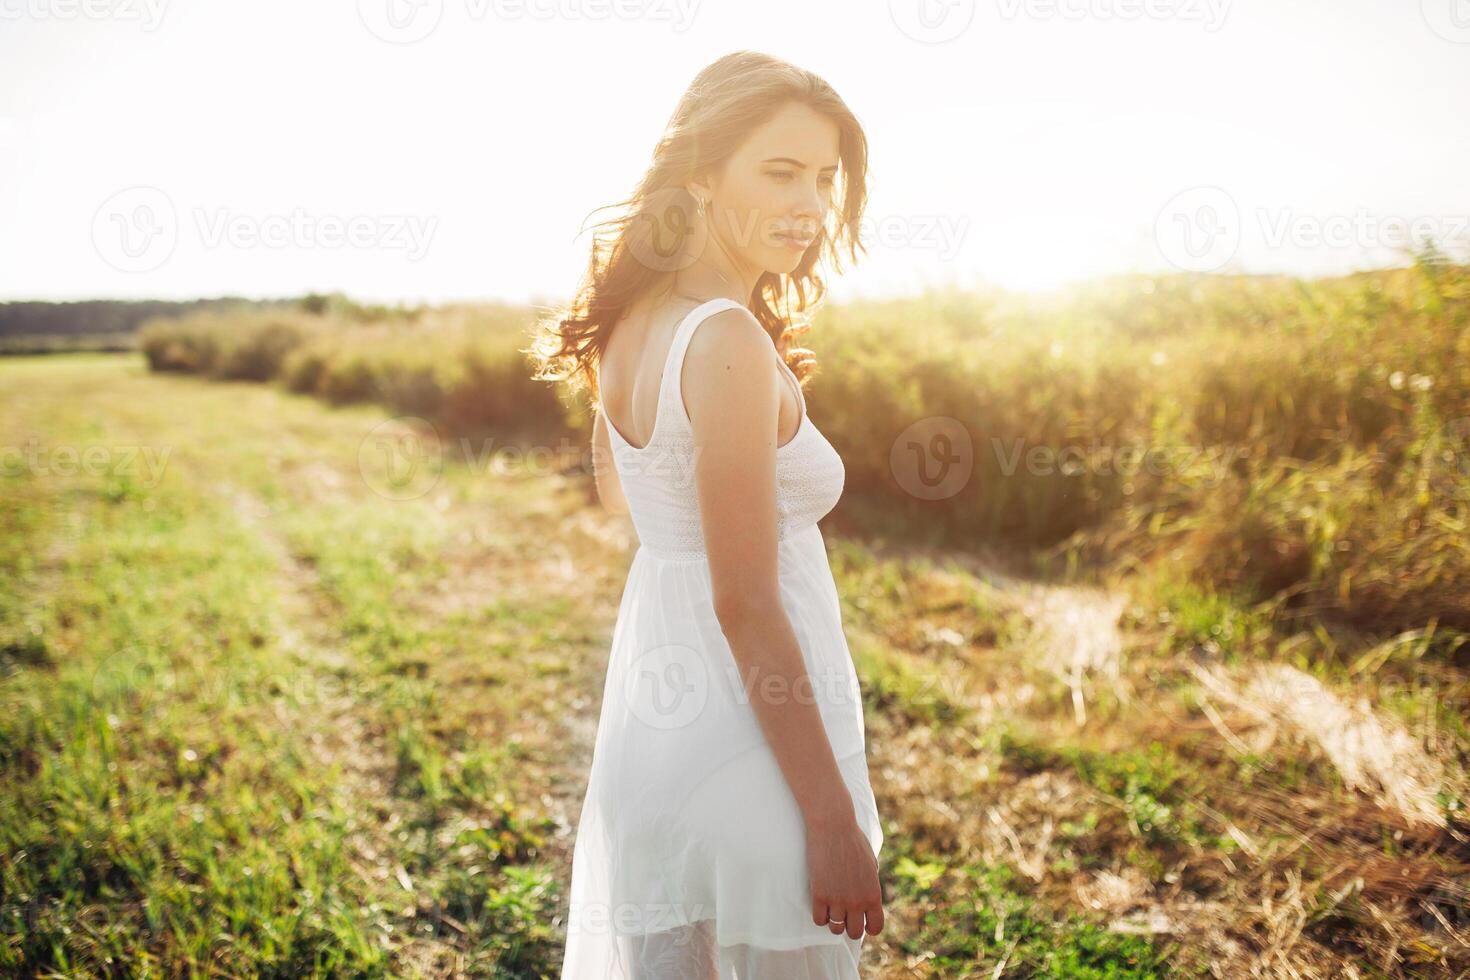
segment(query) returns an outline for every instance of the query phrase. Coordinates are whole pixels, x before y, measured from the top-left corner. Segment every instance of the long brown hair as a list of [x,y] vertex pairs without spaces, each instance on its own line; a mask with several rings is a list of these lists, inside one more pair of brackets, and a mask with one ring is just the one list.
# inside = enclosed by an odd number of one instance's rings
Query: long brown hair
[[797,267],[790,274],[766,273],[760,277],[747,303],[799,380],[817,368],[813,353],[792,343],[807,328],[827,289],[817,268],[825,254],[836,271],[841,271],[840,252],[844,247],[854,264],[862,247],[858,230],[867,199],[867,140],[861,125],[833,88],[817,75],[769,55],[740,50],[719,58],[701,71],[686,90],[655,149],[651,165],[631,198],[608,207],[622,209],[622,216],[596,224],[589,267],[573,302],[538,320],[533,346],[523,351],[534,359],[537,380],[566,381],[571,390],[587,389],[595,399],[599,389],[597,371],[611,331],[635,300],[672,280],[669,256],[680,256],[694,225],[695,200],[684,185],[719,169],[749,135],[787,103],[795,100],[829,117],[839,126],[840,198]]

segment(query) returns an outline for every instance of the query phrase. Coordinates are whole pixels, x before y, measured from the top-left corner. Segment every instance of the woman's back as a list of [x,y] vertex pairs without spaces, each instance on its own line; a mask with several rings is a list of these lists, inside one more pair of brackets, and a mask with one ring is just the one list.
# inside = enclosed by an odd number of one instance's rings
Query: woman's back
[[[670,351],[680,324],[691,312],[709,303],[675,294],[671,296],[646,297],[634,303],[611,331],[598,374],[600,404],[609,408],[605,418],[631,445],[644,446],[648,443],[658,411],[657,396]],[[795,436],[802,410],[800,396],[794,393],[783,397],[780,411],[779,440],[783,444]]]

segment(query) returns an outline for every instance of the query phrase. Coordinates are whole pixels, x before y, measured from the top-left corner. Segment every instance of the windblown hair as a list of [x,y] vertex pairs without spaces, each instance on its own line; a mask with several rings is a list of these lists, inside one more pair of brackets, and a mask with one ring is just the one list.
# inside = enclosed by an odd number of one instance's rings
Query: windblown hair
[[750,134],[792,100],[833,119],[839,130],[839,171],[835,205],[796,268],[790,274],[764,273],[746,302],[799,380],[817,368],[813,352],[793,345],[826,295],[826,285],[817,270],[824,254],[838,273],[844,248],[855,265],[862,246],[858,232],[867,197],[868,142],[859,122],[833,88],[818,76],[777,58],[753,51],[738,51],[719,58],[700,72],[683,95],[653,153],[653,161],[631,198],[605,207],[620,209],[621,216],[596,224],[589,267],[573,302],[538,320],[532,345],[522,352],[532,356],[537,380],[564,381],[573,392],[585,388],[595,400],[598,392],[598,368],[612,330],[638,298],[671,284],[676,264],[695,225],[696,200],[685,184],[718,171]]

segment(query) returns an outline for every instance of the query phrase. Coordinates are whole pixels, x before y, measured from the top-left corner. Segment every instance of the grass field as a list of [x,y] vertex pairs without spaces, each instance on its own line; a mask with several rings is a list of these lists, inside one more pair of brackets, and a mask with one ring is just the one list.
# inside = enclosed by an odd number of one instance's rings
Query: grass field
[[[625,521],[598,510],[582,465],[485,441],[449,446],[410,474],[391,450],[412,435],[382,407],[331,405],[269,385],[151,372],[136,354],[0,358],[0,973],[30,976],[555,976],[571,842],[591,747],[613,614],[635,541]],[[828,539],[865,695],[871,767],[887,838],[882,864],[890,923],[865,956],[872,977],[1456,976],[1470,969],[1470,857],[1465,808],[1466,682],[1431,625],[1357,648],[1176,576],[1168,563],[1111,584],[1035,583],[974,556],[832,533]]]

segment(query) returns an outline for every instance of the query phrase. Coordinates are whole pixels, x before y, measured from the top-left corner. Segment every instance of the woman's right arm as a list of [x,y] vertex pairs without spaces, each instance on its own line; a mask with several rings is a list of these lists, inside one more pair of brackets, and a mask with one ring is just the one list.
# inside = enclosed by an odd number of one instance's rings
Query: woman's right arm
[[761,727],[805,820],[813,921],[819,925],[846,918],[846,927],[830,926],[834,934],[845,930],[852,939],[882,930],[883,914],[876,862],[856,815],[824,727],[799,643],[782,602],[778,581],[776,499],[776,460],[781,384],[769,335],[746,309],[713,313],[692,336],[682,373],[682,394],[696,442],[694,473],[717,615]]
[[613,458],[609,434],[607,430],[608,422],[601,412],[596,411],[595,416],[592,445],[594,480],[600,502],[606,510],[613,514],[628,515],[629,510]]

